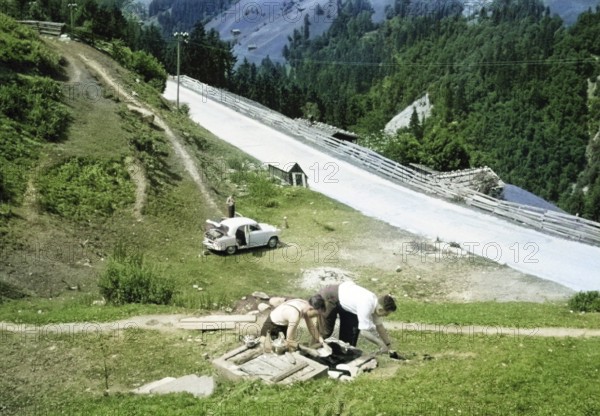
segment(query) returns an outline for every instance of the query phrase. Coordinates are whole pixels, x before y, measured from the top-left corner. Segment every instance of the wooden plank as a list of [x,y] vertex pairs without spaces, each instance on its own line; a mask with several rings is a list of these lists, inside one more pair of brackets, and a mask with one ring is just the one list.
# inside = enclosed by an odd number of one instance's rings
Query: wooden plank
[[278,374],[279,375],[273,376],[270,380],[271,382],[275,383],[279,382],[288,377],[307,367],[309,363],[305,362],[300,362],[288,370]]
[[181,329],[185,329],[206,331],[210,331],[231,330],[236,328],[237,324],[234,322],[190,322],[188,323],[184,322],[180,322],[176,324],[177,328]]
[[263,354],[262,348],[258,347],[255,347],[257,348],[247,350],[247,351],[241,353],[236,355],[236,356],[231,358],[230,360],[233,364],[240,365],[245,363],[257,357],[262,354]]
[[241,346],[225,354],[220,359],[227,360],[241,353],[245,352],[249,348],[244,345]]
[[[268,383],[273,383],[272,378],[276,377],[280,380],[276,383],[286,384],[298,381],[306,380],[326,374],[327,367],[315,361],[309,359],[296,352],[291,354],[292,361],[288,355],[278,355],[270,353],[265,354],[260,347],[252,350],[252,353],[248,352],[244,345],[231,351],[212,361],[213,365],[226,377],[232,379],[259,378]],[[255,357],[249,359],[240,365],[233,363],[243,357],[247,357],[254,353],[258,353]],[[282,377],[283,373],[289,373],[286,377]],[[293,371],[289,371],[297,366],[299,366]]]
[[256,315],[206,315],[208,316],[195,317],[183,318],[178,322],[185,323],[199,323],[204,322],[208,323],[223,322],[231,322],[252,323],[256,322],[257,318]]
[[264,353],[240,366],[241,370],[250,374],[254,374],[259,376],[267,381],[269,381],[271,377],[286,371],[293,367],[298,361],[294,356],[294,360],[291,363],[285,355],[279,355],[271,353]]

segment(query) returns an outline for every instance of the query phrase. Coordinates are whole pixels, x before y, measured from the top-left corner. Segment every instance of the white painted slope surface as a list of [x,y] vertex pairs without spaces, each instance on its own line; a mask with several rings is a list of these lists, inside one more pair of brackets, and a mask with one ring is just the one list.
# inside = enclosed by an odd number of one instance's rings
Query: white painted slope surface
[[[438,238],[442,241],[460,243],[462,247],[477,255],[481,255],[526,273],[561,284],[575,290],[600,290],[600,248],[562,239],[537,232],[480,212],[419,193],[386,180],[304,144],[257,121],[244,116],[219,103],[180,86],[180,102],[189,104],[192,119],[219,137],[263,162],[297,162],[309,176],[309,187],[356,209],[364,214],[384,221],[392,225],[431,239]],[[176,83],[168,80],[165,98],[174,100],[176,96]],[[412,255],[410,247],[393,247],[394,251],[406,255]]]

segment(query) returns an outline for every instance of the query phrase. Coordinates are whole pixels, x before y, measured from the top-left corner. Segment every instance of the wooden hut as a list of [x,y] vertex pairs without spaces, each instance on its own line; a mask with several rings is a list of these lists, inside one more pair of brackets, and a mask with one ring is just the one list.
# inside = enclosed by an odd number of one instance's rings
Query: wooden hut
[[276,177],[280,179],[284,182],[290,185],[295,186],[300,186],[307,187],[307,176],[298,163],[293,162],[289,162],[284,164],[274,163],[268,164],[268,169],[269,173],[272,177]]

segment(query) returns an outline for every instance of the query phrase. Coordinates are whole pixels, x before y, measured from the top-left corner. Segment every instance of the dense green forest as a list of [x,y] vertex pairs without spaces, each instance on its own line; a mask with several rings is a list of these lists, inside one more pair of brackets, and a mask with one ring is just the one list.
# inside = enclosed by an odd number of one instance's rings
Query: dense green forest
[[[367,0],[349,0],[341,6],[339,15],[327,33],[310,41],[303,30],[295,31],[284,52],[289,64],[284,66],[266,59],[259,68],[244,61],[236,70],[231,87],[236,91],[293,117],[303,115],[356,131],[363,137],[363,143],[402,163],[419,162],[440,170],[486,165],[491,167],[507,182],[518,185],[560,205],[567,211],[600,220],[597,141],[586,150],[591,138],[598,130],[598,95],[595,78],[600,74],[597,59],[600,35],[600,11],[584,13],[570,29],[537,0],[496,1],[476,16],[466,17],[450,7],[441,13],[413,16],[404,15],[409,0],[398,1],[395,7],[389,9],[385,23],[376,26],[371,19],[372,10]],[[433,116],[423,121],[414,116],[410,126],[390,138],[379,132],[394,115],[425,93],[429,93],[434,106]]]
[[[200,22],[196,23],[187,42],[182,45],[181,72],[216,86],[223,87],[264,104],[291,117],[306,117],[356,131],[362,143],[401,163],[419,162],[440,170],[486,165],[492,167],[504,181],[518,185],[560,205],[564,210],[600,221],[600,161],[598,140],[590,140],[600,129],[600,94],[597,87],[600,28],[600,10],[590,11],[581,15],[574,25],[567,27],[537,0],[497,0],[475,15],[465,17],[455,1],[446,7],[415,14],[410,0],[399,0],[386,10],[386,20],[376,25],[372,20],[373,10],[368,0],[338,1],[338,15],[329,30],[319,37],[310,38],[310,19],[305,19],[304,27],[290,35],[283,53],[288,62],[283,65],[267,58],[258,66],[245,61],[236,63],[229,44],[220,40],[216,31],[206,31]],[[176,71],[176,41],[157,26],[141,23],[122,0],[85,0],[73,13],[73,31],[91,42],[101,39],[113,41],[112,53],[121,63],[143,75],[147,81],[164,79],[164,74],[152,55],[172,74]],[[0,9],[18,18],[35,18],[70,22],[70,10],[59,0],[41,0],[34,9],[31,3],[16,0],[0,0]],[[431,118],[422,121],[414,114],[409,126],[391,137],[381,132],[386,123],[401,110],[428,92],[434,107]],[[157,15],[169,7],[186,7],[188,3],[163,0],[151,3],[152,14]]]

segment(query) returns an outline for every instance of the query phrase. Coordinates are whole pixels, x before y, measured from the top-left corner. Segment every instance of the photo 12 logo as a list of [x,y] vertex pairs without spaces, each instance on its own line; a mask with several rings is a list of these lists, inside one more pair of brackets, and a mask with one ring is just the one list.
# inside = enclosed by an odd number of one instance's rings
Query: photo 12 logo
[[472,242],[452,243],[436,241],[431,243],[424,241],[412,241],[402,243],[400,253],[402,262],[407,263],[411,257],[418,257],[422,263],[431,261],[435,263],[444,262],[454,262],[462,260],[473,261],[479,256],[495,262],[504,262],[537,264],[540,260],[536,257],[540,249],[537,243],[531,242],[523,243],[515,242],[509,246],[504,246],[496,242]]
[[339,262],[339,257],[340,247],[337,241],[330,241],[322,243],[317,242],[307,245],[303,245],[293,242],[281,242],[279,248],[273,249],[257,248],[245,250],[232,255],[221,253],[216,254],[206,249],[200,257],[203,262],[207,262],[211,257],[224,262],[244,263],[253,264],[261,262],[275,263],[277,261],[283,261],[287,263],[297,263],[302,261],[311,262],[317,264],[334,264]]
[[[293,161],[277,162],[279,161],[263,162],[263,169],[267,170],[271,178],[278,178],[293,185],[299,185],[306,186],[310,183],[314,183],[335,184],[339,183],[338,175],[340,168],[336,162],[330,161],[321,162],[316,161],[304,168],[297,162]],[[304,170],[306,167],[307,171]]]
[[111,96],[118,97],[124,90],[121,85],[117,84],[107,87],[95,81],[88,82],[74,82],[66,83],[63,88],[63,93],[66,99],[70,101],[87,100],[92,102],[96,102],[102,98]]

